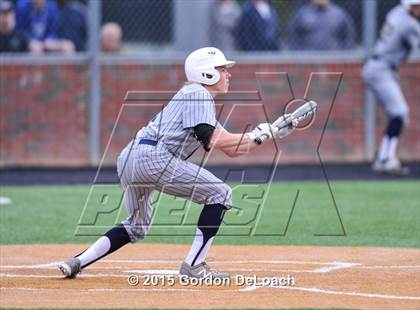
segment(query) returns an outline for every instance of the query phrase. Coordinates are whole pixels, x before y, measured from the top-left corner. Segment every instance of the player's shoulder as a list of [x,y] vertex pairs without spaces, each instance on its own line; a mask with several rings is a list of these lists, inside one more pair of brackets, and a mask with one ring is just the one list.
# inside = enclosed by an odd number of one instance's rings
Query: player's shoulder
[[180,91],[182,95],[190,97],[194,95],[196,95],[202,98],[209,99],[207,100],[212,100],[213,98],[209,91],[204,87],[200,84],[196,83],[189,83],[185,85],[184,86]]
[[391,19],[395,20],[401,24],[407,23],[408,22],[406,21],[411,22],[412,18],[413,18],[406,8],[402,5],[400,4],[391,9],[387,15],[387,19]]
[[411,15],[407,10],[405,7],[400,4],[400,5],[395,6],[387,15],[387,16],[386,20],[391,24],[398,26],[398,27],[403,33],[407,31],[415,30],[419,27],[419,23],[416,18]]

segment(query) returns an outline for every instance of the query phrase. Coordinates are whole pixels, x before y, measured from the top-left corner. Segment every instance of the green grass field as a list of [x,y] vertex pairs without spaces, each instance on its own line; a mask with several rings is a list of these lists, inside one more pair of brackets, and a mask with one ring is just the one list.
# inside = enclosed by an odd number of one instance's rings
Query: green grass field
[[[269,244],[302,245],[363,246],[420,247],[420,185],[417,181],[359,182],[331,182],[331,187],[346,234],[344,234],[326,182],[287,182],[275,183],[269,188],[265,185],[231,185],[234,189],[234,205],[239,208],[228,212],[216,243],[221,244]],[[13,203],[6,205],[0,205],[1,224],[0,228],[1,244],[60,243],[82,243],[94,241],[97,236],[75,236],[75,230],[80,220],[83,225],[79,227],[78,234],[101,234],[114,223],[126,217],[125,207],[118,208],[121,197],[121,189],[115,186],[98,187],[93,190],[90,201],[84,211],[85,203],[91,186],[31,186],[29,187],[1,187],[0,196],[10,197]],[[144,242],[189,243],[195,230],[195,224],[201,207],[193,204],[187,206],[183,200],[163,195],[159,198],[156,194],[155,198],[159,203],[155,209],[156,214],[153,227]],[[294,209],[293,205],[298,189],[299,193]]]

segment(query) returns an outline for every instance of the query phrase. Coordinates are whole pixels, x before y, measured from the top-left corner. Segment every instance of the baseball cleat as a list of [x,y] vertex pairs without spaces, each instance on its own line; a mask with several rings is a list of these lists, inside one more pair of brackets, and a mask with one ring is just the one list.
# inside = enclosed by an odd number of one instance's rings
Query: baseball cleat
[[81,261],[77,258],[71,258],[58,265],[58,267],[66,278],[74,278],[78,275],[77,274],[81,272]]
[[383,172],[384,170],[384,166],[383,162],[379,160],[375,160],[375,161],[372,165],[372,167],[371,167],[373,171],[378,172]]
[[221,272],[215,270],[210,268],[211,267],[204,262],[203,262],[195,266],[191,266],[185,262],[183,262],[180,269],[179,274],[194,278],[205,278],[209,277],[216,278],[230,278],[230,274]]
[[372,170],[386,174],[398,176],[404,176],[408,175],[410,171],[408,167],[406,167],[402,166],[401,162],[396,158],[392,158],[385,161],[381,161],[377,160],[373,163],[372,168]]

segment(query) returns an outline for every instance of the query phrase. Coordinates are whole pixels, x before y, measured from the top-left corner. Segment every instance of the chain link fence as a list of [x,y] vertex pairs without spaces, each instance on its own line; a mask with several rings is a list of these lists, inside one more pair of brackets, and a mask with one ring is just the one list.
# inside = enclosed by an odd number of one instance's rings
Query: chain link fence
[[[351,51],[364,48],[363,36],[365,24],[363,12],[366,2],[375,0],[204,0],[197,1],[185,0],[56,0],[1,0],[3,14],[0,32],[5,34],[10,26],[20,34],[15,37],[28,42],[26,47],[1,46],[1,52],[16,52],[28,50],[36,53],[60,52],[67,53],[88,51],[88,35],[92,20],[90,7],[93,2],[100,1],[100,28],[101,47],[104,52],[135,52],[152,51],[156,53],[163,51],[187,51],[202,46],[216,46],[225,51],[249,52],[262,51],[280,52],[285,51]],[[371,16],[377,23],[376,32],[380,28],[388,11],[400,2],[399,0],[376,1],[377,11],[375,16]],[[7,3],[11,4],[14,17],[5,17]]]
[[143,1],[121,0],[110,0],[102,2],[102,25],[118,24],[121,28],[124,46],[124,50],[137,50],[146,49],[151,47],[158,48],[170,48],[173,38],[173,24],[174,20],[173,11],[173,1],[163,0],[147,0]]
[[[0,129],[0,166],[29,165],[81,165],[96,164],[106,148],[116,119],[128,90],[143,90],[176,91],[184,82],[183,58],[188,52],[195,48],[207,45],[215,45],[227,50],[227,54],[235,57],[239,64],[232,69],[231,90],[258,90],[261,83],[256,78],[255,72],[288,72],[297,97],[303,95],[311,72],[341,72],[345,75],[339,91],[336,114],[332,115],[324,159],[332,161],[357,161],[369,159],[364,143],[368,132],[378,141],[384,117],[381,113],[376,121],[379,126],[367,130],[362,121],[369,116],[365,109],[364,87],[360,73],[367,47],[365,40],[366,24],[363,19],[366,1],[333,0],[329,1],[295,0],[274,0],[266,3],[269,7],[269,17],[277,16],[278,30],[267,33],[274,35],[275,45],[259,40],[244,21],[243,12],[252,9],[253,2],[246,0],[231,1],[209,0],[85,0],[45,0],[45,4],[55,5],[62,20],[58,23],[56,39],[72,41],[74,45],[73,52],[68,50],[47,50],[34,54],[0,54],[0,114],[2,119]],[[301,31],[297,31],[299,40],[289,34],[299,12],[315,2],[325,2],[352,20],[354,28],[352,45],[343,50],[335,47],[326,50],[327,44],[311,50],[300,44],[309,41]],[[120,123],[124,125],[116,131],[116,139],[109,148],[105,163],[111,165],[121,148],[148,118],[144,111],[132,119]],[[419,62],[402,67],[402,87],[409,103],[414,102],[419,95],[415,90],[420,77],[418,73]],[[408,128],[401,146],[402,159],[418,159],[420,144],[417,139],[420,128],[414,121]],[[372,14],[372,37],[376,38],[387,12],[400,2],[397,0],[376,1],[376,19]],[[267,107],[278,113],[279,103],[288,101],[283,90],[274,91],[274,86],[287,85],[274,79],[266,79],[264,89],[273,91],[271,98],[266,99]],[[314,160],[303,156],[302,144],[289,142],[283,162],[300,162]],[[13,24],[6,17],[10,11],[0,0],[0,26],[3,30]],[[18,0],[11,2],[15,10],[42,0]],[[259,42],[261,48],[244,50],[247,41]],[[91,37],[98,37],[97,48],[103,53],[95,53],[90,42]],[[241,36],[241,20],[251,39]],[[233,36],[225,37],[220,27],[227,27]],[[242,125],[233,121],[228,129],[235,131]],[[254,14],[268,14],[265,8],[254,9]],[[226,159],[214,156],[215,164],[225,163]],[[331,19],[323,19],[320,24],[326,29]],[[413,115],[418,115],[420,109],[412,105]],[[330,81],[326,78],[319,83],[323,88]],[[269,52],[267,58],[260,51]],[[322,87],[317,95],[322,98]],[[95,18],[99,22],[92,28]],[[164,59],[159,58],[161,54],[167,55]],[[63,148],[63,136],[67,147]],[[311,40],[315,46],[318,40]],[[307,136],[309,142],[314,138]]]
[[[184,0],[144,0],[140,1],[124,0],[110,0],[102,2],[102,24],[116,23],[122,28],[124,51],[140,51],[145,49],[183,51],[202,46],[216,46],[226,51],[297,51],[331,51],[344,50],[349,51],[363,48],[363,17],[364,1],[360,0],[351,1],[345,0],[227,0],[202,0],[198,1]],[[400,0],[377,1],[377,19],[379,26],[383,23],[386,13],[394,6],[398,4]]]

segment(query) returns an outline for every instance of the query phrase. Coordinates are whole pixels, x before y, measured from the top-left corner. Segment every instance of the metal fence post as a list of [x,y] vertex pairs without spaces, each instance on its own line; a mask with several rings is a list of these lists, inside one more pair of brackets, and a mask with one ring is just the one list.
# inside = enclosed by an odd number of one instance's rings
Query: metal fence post
[[89,19],[88,17],[89,37],[90,81],[90,91],[89,114],[89,128],[90,150],[90,163],[93,165],[97,165],[100,158],[100,116],[101,94],[101,80],[100,51],[100,34],[101,12],[101,0],[90,0],[89,3]]
[[200,47],[207,46],[209,45],[208,30],[209,15],[208,13],[211,2],[210,0],[191,1],[181,0],[176,0],[173,2],[174,10],[174,23],[173,25],[174,37],[173,41],[175,49],[182,52],[188,51],[188,52]]
[[[375,43],[377,30],[377,0],[371,0],[367,1],[363,1],[363,44],[367,55],[369,55]],[[376,126],[375,119],[375,100],[374,96],[372,92],[366,89],[365,94],[365,153],[366,159],[371,160],[373,159],[375,150],[375,130]]]

